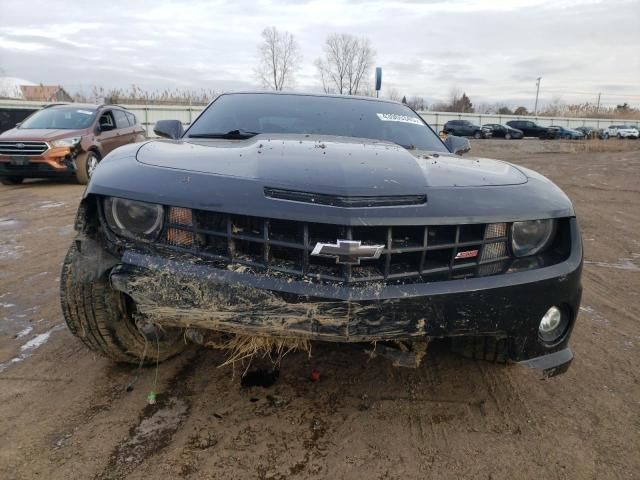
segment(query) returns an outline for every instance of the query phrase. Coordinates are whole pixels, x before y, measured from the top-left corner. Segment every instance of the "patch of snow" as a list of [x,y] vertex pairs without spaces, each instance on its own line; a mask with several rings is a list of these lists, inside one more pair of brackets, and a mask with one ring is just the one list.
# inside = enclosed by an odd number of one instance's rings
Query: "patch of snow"
[[57,324],[48,331],[38,335],[20,347],[21,354],[4,363],[0,363],[0,374],[6,370],[11,366],[24,361],[32,355],[34,351],[48,341],[53,332],[64,327],[64,324]]
[[61,207],[65,205],[66,204],[62,202],[58,202],[46,201],[41,204],[40,208],[56,208]]
[[15,338],[21,338],[31,333],[34,327],[28,326],[16,334]]

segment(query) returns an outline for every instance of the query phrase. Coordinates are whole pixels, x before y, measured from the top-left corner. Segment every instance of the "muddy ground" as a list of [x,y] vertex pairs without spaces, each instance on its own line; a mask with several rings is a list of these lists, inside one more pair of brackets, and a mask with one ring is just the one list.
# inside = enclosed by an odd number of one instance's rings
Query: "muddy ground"
[[[154,368],[144,369],[133,391],[124,391],[136,369],[118,366],[87,350],[65,329],[58,302],[59,268],[73,235],[72,221],[83,186],[41,180],[16,187],[0,187],[0,479],[180,478],[207,479],[238,478],[279,479],[353,478],[382,479],[640,478],[640,143],[609,141],[604,152],[565,142],[491,140],[474,142],[475,154],[511,159],[551,177],[574,200],[583,232],[586,258],[583,303],[571,343],[576,358],[568,374],[541,382],[529,371],[462,359],[436,343],[419,370],[396,369],[383,359],[368,360],[357,347],[314,345],[311,359],[302,353],[286,356],[279,379],[269,388],[241,388],[238,371],[217,366],[224,360],[219,352],[192,348],[182,356],[160,365],[157,384],[158,404],[147,405],[147,393],[153,389]],[[313,367],[322,373],[318,384],[307,380]]]

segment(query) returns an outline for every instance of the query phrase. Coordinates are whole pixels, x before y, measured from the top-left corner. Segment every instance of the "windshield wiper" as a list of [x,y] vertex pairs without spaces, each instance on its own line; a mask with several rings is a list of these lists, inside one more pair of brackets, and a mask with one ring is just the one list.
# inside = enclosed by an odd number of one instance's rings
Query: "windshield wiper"
[[236,129],[225,133],[197,133],[188,135],[189,138],[200,138],[223,139],[248,139],[261,133],[259,132],[252,132],[241,129]]

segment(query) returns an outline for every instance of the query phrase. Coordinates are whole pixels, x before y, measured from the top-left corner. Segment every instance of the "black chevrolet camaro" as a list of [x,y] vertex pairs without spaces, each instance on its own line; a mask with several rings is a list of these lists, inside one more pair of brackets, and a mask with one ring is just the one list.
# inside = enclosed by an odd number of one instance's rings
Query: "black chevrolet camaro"
[[478,359],[522,364],[552,375],[565,371],[573,358],[568,342],[579,308],[581,293],[582,243],[572,203],[555,184],[534,171],[502,161],[461,156],[469,141],[451,136],[444,143],[414,111],[399,103],[369,98],[257,92],[225,94],[213,101],[184,133],[178,120],[157,123],[155,133],[168,138],[121,147],[104,158],[95,172],[81,202],[76,222],[77,236],[65,260],[61,282],[62,306],[69,329],[89,346],[115,360],[133,363],[166,359],[184,348],[186,338],[204,344],[213,335],[366,343],[396,359],[424,349],[431,339],[449,338],[453,350]]

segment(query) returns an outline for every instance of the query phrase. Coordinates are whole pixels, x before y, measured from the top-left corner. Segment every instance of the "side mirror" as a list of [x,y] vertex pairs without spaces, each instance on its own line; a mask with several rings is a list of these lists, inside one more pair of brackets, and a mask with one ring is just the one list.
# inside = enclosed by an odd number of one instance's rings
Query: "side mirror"
[[469,140],[467,138],[449,135],[444,142],[449,151],[453,153],[458,155],[462,155],[467,152],[470,151],[471,147]]
[[184,131],[182,124],[179,120],[159,120],[154,126],[153,130],[155,134],[161,137],[173,139],[178,139],[182,136]]
[[14,128],[19,128],[21,126],[22,122],[17,122],[19,123],[16,123]]

